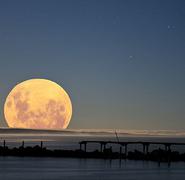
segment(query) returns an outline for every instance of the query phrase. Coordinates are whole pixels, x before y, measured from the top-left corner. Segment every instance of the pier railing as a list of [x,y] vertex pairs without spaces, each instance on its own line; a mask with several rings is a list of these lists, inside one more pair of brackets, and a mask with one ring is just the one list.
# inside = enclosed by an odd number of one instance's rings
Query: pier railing
[[111,144],[115,144],[120,145],[120,148],[124,147],[125,149],[125,153],[127,156],[127,151],[128,145],[135,144],[139,144],[143,146],[143,153],[146,154],[147,154],[149,150],[149,146],[152,145],[163,145],[165,147],[165,151],[171,151],[171,146],[176,146],[181,145],[185,146],[185,143],[169,142],[163,142],[147,141],[118,141],[120,142],[116,141],[81,141],[79,142],[80,146],[80,150],[82,150],[82,144],[84,147],[83,151],[84,149],[85,153],[87,150],[87,144],[91,144],[93,143],[100,144],[100,152],[102,152],[106,149],[106,145]]

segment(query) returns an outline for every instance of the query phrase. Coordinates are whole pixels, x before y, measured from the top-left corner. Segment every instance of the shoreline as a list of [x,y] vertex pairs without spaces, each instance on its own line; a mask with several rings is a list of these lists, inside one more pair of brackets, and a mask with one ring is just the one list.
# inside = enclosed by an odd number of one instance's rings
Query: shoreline
[[185,163],[185,153],[180,153],[177,151],[172,151],[170,152],[159,148],[145,154],[142,152],[135,149],[134,151],[129,151],[127,155],[125,153],[113,152],[112,152],[111,148],[104,149],[103,153],[96,149],[96,150],[90,152],[86,152],[83,150],[78,149],[74,150],[64,150],[60,149],[50,150],[44,147],[36,145],[37,146],[31,147],[23,147],[23,146],[11,148],[11,149],[6,146],[4,147],[0,146],[0,156],[5,156],[26,157],[42,157],[71,158],[93,159],[108,159],[113,160],[111,159],[128,160],[151,161],[160,163],[164,162],[169,164],[169,166],[171,162],[175,162],[184,161]]

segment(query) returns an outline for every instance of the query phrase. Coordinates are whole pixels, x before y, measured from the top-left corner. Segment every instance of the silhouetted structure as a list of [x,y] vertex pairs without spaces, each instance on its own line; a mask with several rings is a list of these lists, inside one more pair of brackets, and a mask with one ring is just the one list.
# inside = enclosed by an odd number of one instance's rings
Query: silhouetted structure
[[80,149],[82,149],[82,145],[84,145],[84,150],[86,153],[87,145],[88,144],[92,143],[96,143],[100,144],[101,148],[101,152],[102,152],[102,148],[103,146],[105,150],[107,144],[117,144],[121,146],[121,147],[124,146],[125,148],[125,154],[127,154],[127,148],[129,144],[141,144],[143,147],[143,154],[148,154],[149,150],[149,146],[152,145],[164,145],[165,147],[165,151],[171,151],[171,146],[174,145],[185,145],[185,143],[181,143],[169,142],[145,142],[139,141],[133,142],[121,141],[123,142],[117,141],[81,141],[80,143],[79,141],[80,147]]
[[[47,157],[69,157],[84,158],[88,158],[121,159],[142,160],[146,160],[157,161],[160,166],[161,161],[162,162],[167,162],[170,167],[171,160],[172,161],[185,161],[185,153],[180,154],[179,152],[175,151],[171,151],[171,146],[178,145],[185,145],[185,143],[159,142],[144,142],[138,141],[139,142],[134,142],[106,141],[83,141],[79,142],[80,146],[80,149],[74,150],[50,150],[45,147],[43,147],[43,143],[41,140],[40,146],[37,145],[33,147],[25,147],[25,145],[24,140],[19,148],[15,147],[11,149],[8,148],[6,144],[6,143],[5,139],[3,142],[3,146],[0,146],[0,156],[24,156]],[[143,151],[139,151],[135,149],[134,151],[129,151],[128,153],[128,146],[131,144],[141,144],[143,147]],[[90,152],[87,151],[87,145],[91,143],[95,143],[100,144],[100,149],[95,149],[94,151]],[[149,152],[149,146],[152,144],[158,145],[162,145],[166,148],[163,149],[159,148]],[[115,144],[120,145],[119,152],[113,152],[112,150],[112,146],[108,148],[107,147],[108,144]],[[122,152],[123,146],[124,148],[124,152]]]

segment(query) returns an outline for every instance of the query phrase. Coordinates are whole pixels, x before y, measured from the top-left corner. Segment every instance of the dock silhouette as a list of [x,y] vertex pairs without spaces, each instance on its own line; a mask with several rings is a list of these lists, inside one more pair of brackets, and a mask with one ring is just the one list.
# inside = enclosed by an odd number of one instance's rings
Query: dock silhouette
[[120,145],[120,146],[125,148],[125,154],[127,154],[127,151],[128,145],[133,144],[139,144],[143,146],[143,153],[145,154],[149,152],[149,146],[152,145],[162,145],[164,146],[166,151],[170,151],[171,150],[171,146],[184,145],[185,147],[185,143],[168,142],[163,142],[147,141],[120,141],[122,142],[118,141],[81,141],[79,142],[81,151],[82,149],[82,145],[84,145],[84,149],[85,153],[87,149],[87,144],[91,144],[93,143],[97,144],[100,144],[100,152],[102,152],[104,148],[105,149],[106,149],[106,145],[109,144],[115,144]]
[[[79,141],[79,149],[71,150],[55,149],[51,150],[44,146],[44,142],[42,140],[39,145],[33,146],[25,146],[25,141],[23,141],[19,147],[8,148],[5,139],[2,143],[2,146],[0,146],[0,156],[18,156],[22,157],[26,156],[39,157],[54,157],[77,158],[84,158],[115,159],[143,160],[152,161],[156,161],[160,165],[161,162],[166,162],[170,166],[171,162],[176,161],[185,161],[185,152],[181,153],[177,151],[172,151],[172,146],[185,146],[185,143],[172,142],[138,141]],[[128,152],[128,146],[133,145],[142,145],[142,151],[139,151],[138,148]],[[99,148],[94,147],[94,151],[87,151],[88,145],[91,144],[98,144]],[[116,145],[120,146],[118,151],[113,151],[111,145]],[[156,145],[159,147],[149,151],[150,145]]]
[[[172,152],[171,147],[174,146],[185,146],[185,143],[172,142],[168,142],[148,141],[122,141],[116,140],[118,141],[81,141],[79,142],[80,148],[80,150],[85,151],[83,152],[87,153],[87,145],[90,144],[99,144],[100,146],[100,153],[104,153],[104,155],[106,154],[107,150],[112,151],[112,146],[110,150],[105,147],[108,145],[113,145],[115,144],[120,146],[119,154],[119,158],[122,159],[142,160],[148,160],[157,161],[159,164],[159,166],[161,162],[167,162],[170,167],[171,160],[172,161],[185,161],[185,152],[184,154],[180,154],[180,153],[176,151]],[[136,149],[135,150],[134,152],[128,152],[128,146],[130,145],[142,145],[143,149],[143,151],[141,152]],[[165,147],[162,149],[159,147],[158,149],[154,149],[153,151],[149,153],[149,147],[152,145],[156,145]],[[124,149],[124,152],[121,150]]]

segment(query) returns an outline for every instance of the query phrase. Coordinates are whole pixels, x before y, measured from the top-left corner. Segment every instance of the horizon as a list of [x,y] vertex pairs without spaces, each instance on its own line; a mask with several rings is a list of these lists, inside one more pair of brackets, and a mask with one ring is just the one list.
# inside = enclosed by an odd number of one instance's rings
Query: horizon
[[107,136],[111,135],[115,136],[115,132],[119,135],[117,136],[125,137],[130,136],[141,137],[139,136],[146,137],[180,137],[185,137],[185,130],[150,130],[124,129],[37,129],[19,128],[15,128],[1,127],[0,130],[0,134],[18,134],[22,133],[23,134],[27,134],[36,133],[42,135],[43,133],[47,133],[48,135],[53,134],[58,134],[65,135],[65,133],[67,133],[66,135],[70,136],[75,135],[79,136],[82,135],[93,135],[91,136],[98,135]]
[[36,0],[32,1],[18,0],[0,0],[0,180],[58,180],[62,179],[73,180],[156,180],[185,180],[185,27],[185,0]]

